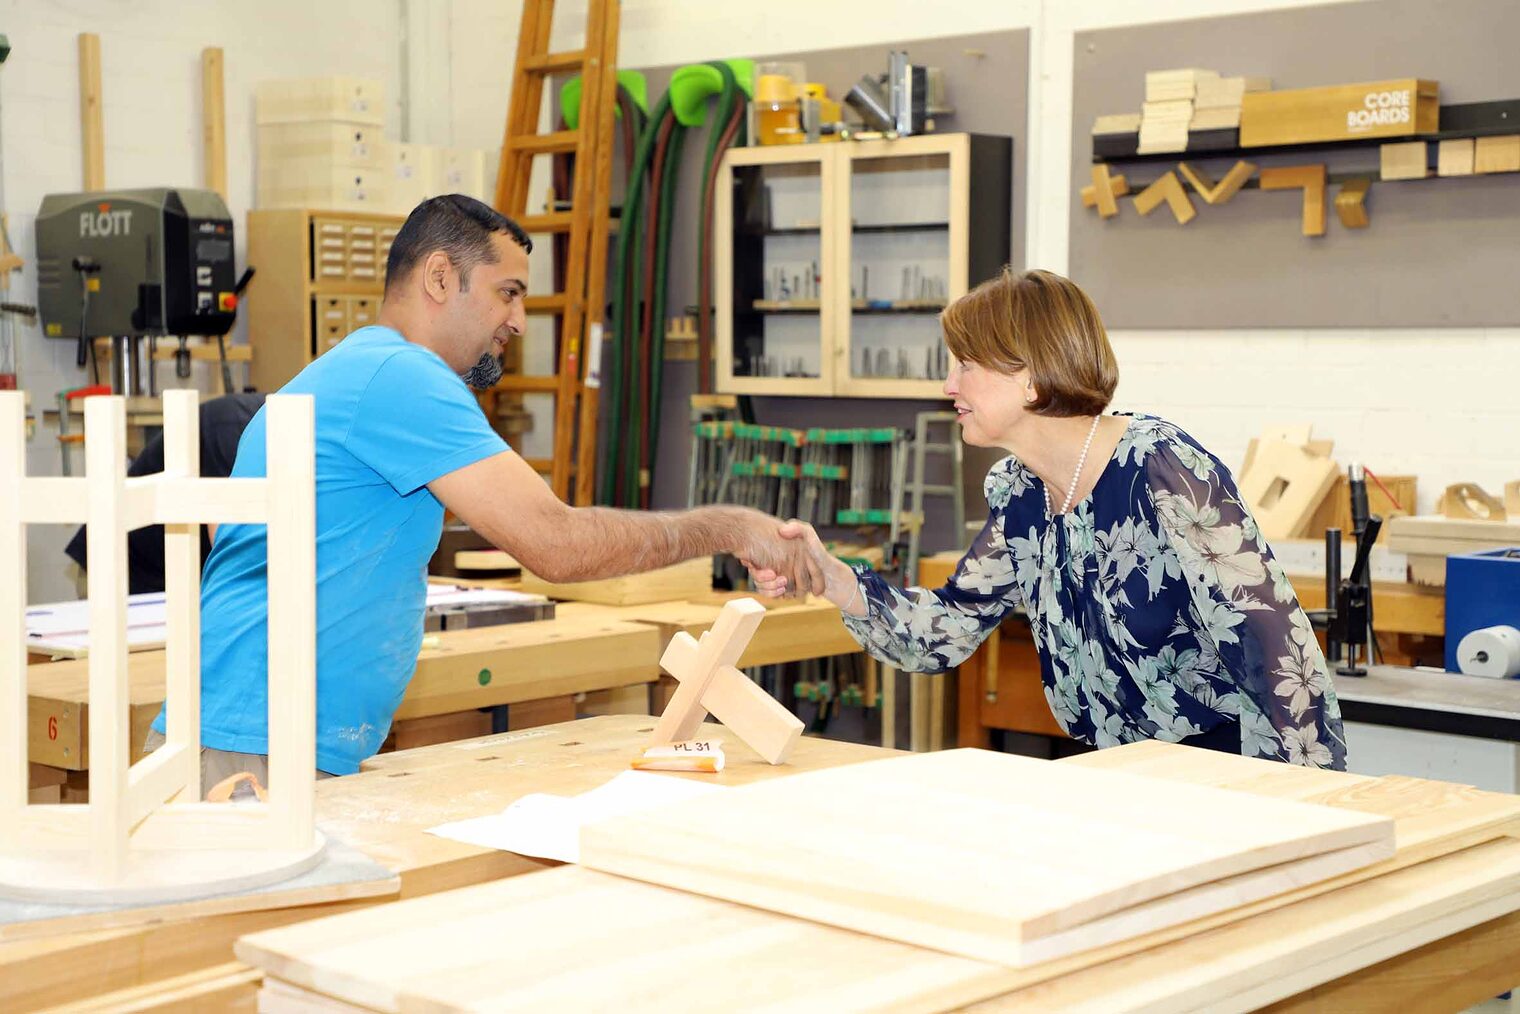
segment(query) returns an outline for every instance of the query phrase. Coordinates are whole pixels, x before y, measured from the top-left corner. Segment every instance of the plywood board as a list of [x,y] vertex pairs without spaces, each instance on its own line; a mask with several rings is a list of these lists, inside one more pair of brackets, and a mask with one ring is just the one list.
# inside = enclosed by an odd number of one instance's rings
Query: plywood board
[[[1335,873],[1393,855],[1393,825],[1387,819],[1111,772],[1101,772],[982,750],[958,750],[886,760],[790,779],[585,828],[582,835],[582,865],[975,958],[1017,966],[1100,945],[1255,900],[1316,878],[1280,868],[1269,877],[1215,884],[1284,864],[1368,845],[1372,848],[1337,857]],[[1127,843],[1121,857],[1110,846],[1117,835]]]
[[710,591],[712,584],[712,562],[710,557],[701,557],[654,571],[589,582],[561,583],[547,581],[525,569],[522,573],[522,590],[555,599],[588,602],[611,605],[631,605],[680,599]]
[[237,955],[264,971],[283,997],[353,1004],[364,1010],[827,1010],[938,1011],[988,999],[987,1010],[1178,1011],[1218,1005],[1246,1010],[1297,993],[1520,906],[1520,842],[1498,841],[1257,917],[1089,965],[1058,962],[1025,969],[1011,969],[571,867],[253,935],[238,942]]

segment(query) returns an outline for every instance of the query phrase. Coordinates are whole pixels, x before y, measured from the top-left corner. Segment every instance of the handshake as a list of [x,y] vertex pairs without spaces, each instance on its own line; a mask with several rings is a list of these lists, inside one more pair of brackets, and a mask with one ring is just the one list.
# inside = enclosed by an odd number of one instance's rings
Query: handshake
[[732,551],[747,568],[760,593],[769,597],[816,595],[827,599],[842,608],[854,606],[858,615],[862,613],[856,575],[849,567],[828,552],[811,525],[795,520],[783,522],[759,512],[744,510]]

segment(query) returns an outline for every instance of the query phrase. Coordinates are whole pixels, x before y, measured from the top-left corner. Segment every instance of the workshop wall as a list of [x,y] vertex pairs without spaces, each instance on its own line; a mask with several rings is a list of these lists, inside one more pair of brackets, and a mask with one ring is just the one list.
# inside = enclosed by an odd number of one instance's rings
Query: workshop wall
[[[1111,333],[1123,372],[1115,408],[1152,412],[1175,420],[1231,464],[1241,461],[1247,441],[1271,421],[1311,420],[1320,434],[1335,439],[1338,460],[1360,459],[1376,471],[1420,476],[1421,510],[1433,510],[1435,496],[1447,483],[1467,479],[1495,488],[1518,473],[1513,434],[1520,431],[1520,403],[1508,388],[1520,371],[1520,320],[1510,326],[1482,328],[1327,328],[1118,330]],[[743,8],[685,0],[627,0],[624,5],[620,62],[626,66],[658,66],[711,58],[855,45],[1031,27],[1028,137],[1021,137],[1027,168],[1026,263],[1066,272],[1074,167],[1071,162],[1075,34],[1125,25],[1317,6],[1306,0],[1168,0],[1167,4],[1139,5],[1127,0],[1027,0],[997,4],[955,0],[934,5],[886,0],[774,0],[763,7]],[[506,96],[497,69],[480,61],[456,61],[450,112],[459,144],[490,144],[504,119]],[[515,44],[516,14],[503,18],[489,0],[452,0],[455,37],[466,36],[468,53],[510,53]],[[997,96],[957,96],[956,103],[997,102]],[[559,31],[579,32],[583,22],[567,15]],[[1325,84],[1341,80],[1335,66],[1325,67]],[[1227,70],[1228,52],[1212,62]],[[1372,8],[1383,0],[1357,0]]]
[[[77,35],[93,31],[101,38],[106,184],[112,188],[202,185],[200,51],[209,45],[224,49],[229,206],[238,228],[237,264],[244,266],[244,220],[254,196],[253,87],[261,79],[338,74],[375,78],[385,82],[389,122],[397,123],[402,6],[351,0],[315,4],[293,0],[265,0],[256,4],[219,0],[191,3],[151,0],[90,4],[10,0],[0,4],[0,27],[8,36],[13,50],[0,72],[0,125],[4,131],[4,203],[14,247],[29,262],[11,290],[27,303],[35,300],[33,220],[44,194],[82,190]],[[43,338],[39,328],[18,320],[19,383],[30,394],[34,412],[52,406],[57,391],[90,383],[88,370],[74,366],[74,342]],[[72,566],[62,552],[73,526],[29,527],[29,600],[48,601],[76,597]],[[28,470],[33,475],[59,474],[60,459],[54,426],[40,426],[28,446]],[[198,387],[212,390],[209,374],[198,366]],[[240,322],[234,341],[246,341],[246,322]],[[161,376],[172,376],[173,363],[161,365]],[[241,382],[244,370],[234,366],[234,380]]]

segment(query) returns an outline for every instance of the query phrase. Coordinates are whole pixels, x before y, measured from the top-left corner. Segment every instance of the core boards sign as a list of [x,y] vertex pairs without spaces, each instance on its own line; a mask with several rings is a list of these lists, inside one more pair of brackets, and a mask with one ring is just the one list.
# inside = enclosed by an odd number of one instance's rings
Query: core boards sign
[[1435,132],[1438,128],[1439,104],[1439,82],[1416,79],[1400,79],[1306,89],[1247,93],[1243,96],[1240,129],[1240,145],[1246,147],[1362,139],[1404,137]]

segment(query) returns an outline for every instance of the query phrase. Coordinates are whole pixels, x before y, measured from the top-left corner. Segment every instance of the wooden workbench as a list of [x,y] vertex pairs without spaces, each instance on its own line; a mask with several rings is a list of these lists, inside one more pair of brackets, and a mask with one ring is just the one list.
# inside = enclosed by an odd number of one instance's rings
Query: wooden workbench
[[[396,715],[397,721],[566,696],[590,691],[653,683],[658,677],[658,659],[664,644],[656,628],[603,615],[587,615],[538,622],[438,632],[436,645],[422,649],[415,672]],[[88,660],[80,659],[29,666],[29,758],[32,763],[70,771],[88,771]],[[148,651],[129,655],[129,690],[131,706],[131,744],[136,751],[161,707],[164,694],[164,652]]]
[[[653,729],[652,717],[617,715],[373,757],[363,773],[317,783],[317,823],[324,833],[359,849],[401,877],[401,899],[544,869],[556,864],[431,836],[425,830],[441,823],[498,812],[528,793],[576,794],[596,787],[626,769]],[[0,1011],[21,1011],[122,991],[128,997],[148,982],[169,991],[168,980],[186,977],[177,987],[191,990],[227,979],[238,998],[251,998],[252,982],[232,961],[232,941],[244,933],[346,911],[378,902],[353,901],[246,913],[0,944]],[[733,785],[888,756],[882,749],[804,736],[786,766],[770,766],[730,736],[724,745],[728,765],[721,774],[685,776]],[[703,734],[724,739],[722,728],[707,726]]]
[[[988,997],[985,1010],[1179,1011],[1256,1009],[1272,1003],[1277,1010],[1456,1010],[1509,989],[1520,976],[1520,801],[1447,783],[1308,770],[1164,744],[1140,743],[1059,762],[1353,809],[1394,819],[1399,852],[1379,864],[1197,921],[1022,969],[986,964],[576,868],[560,869],[262,935],[240,949],[300,998],[321,999],[320,1009],[489,1009],[513,999],[530,1007],[647,1010],[675,1007],[942,1010]],[[903,834],[912,835],[912,814],[904,814]]]

